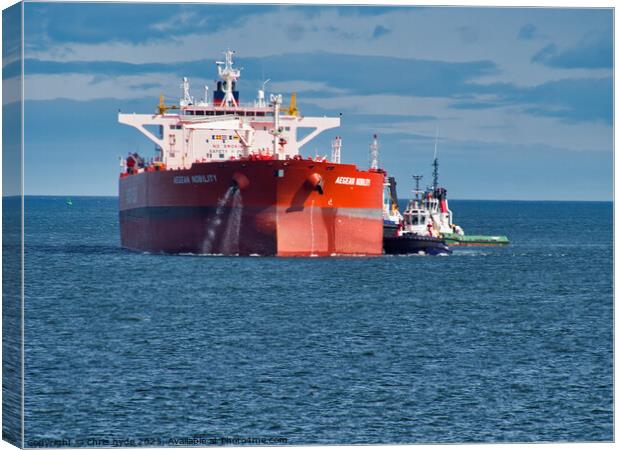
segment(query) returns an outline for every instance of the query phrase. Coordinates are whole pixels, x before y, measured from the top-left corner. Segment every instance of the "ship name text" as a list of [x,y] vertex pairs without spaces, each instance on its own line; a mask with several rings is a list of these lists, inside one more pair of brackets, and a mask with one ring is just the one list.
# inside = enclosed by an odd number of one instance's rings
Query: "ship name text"
[[217,176],[214,174],[209,174],[205,175],[201,175],[183,176],[176,176],[172,179],[174,184],[190,184],[195,183],[193,184],[206,183],[212,183],[217,182]]
[[347,177],[341,176],[336,179],[335,183],[338,184],[350,185],[363,186],[370,186],[371,182],[371,180],[367,178],[361,178]]

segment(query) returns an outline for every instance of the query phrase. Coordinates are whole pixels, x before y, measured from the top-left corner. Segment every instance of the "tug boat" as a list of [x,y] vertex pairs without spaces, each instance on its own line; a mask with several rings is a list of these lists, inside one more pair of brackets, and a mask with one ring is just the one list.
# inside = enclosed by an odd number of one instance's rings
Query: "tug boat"
[[439,186],[438,177],[439,164],[435,147],[435,153],[433,163],[433,179],[432,186],[423,193],[423,197],[422,206],[427,209],[433,223],[433,226],[446,243],[452,246],[501,246],[508,245],[510,240],[505,236],[483,235],[466,235],[463,229],[458,225],[453,222],[453,215],[448,205],[447,192],[445,188]]
[[402,215],[398,211],[395,179],[389,176],[384,196],[389,200],[384,201],[384,231],[383,245],[385,254],[412,254],[443,255],[452,254],[451,250],[435,228],[430,211],[425,207],[420,195],[423,192],[419,190],[419,177],[413,176],[416,180],[416,188],[413,199],[411,199]]
[[[418,220],[423,221],[433,234],[443,239],[445,243],[451,246],[504,246],[510,244],[507,236],[485,235],[466,235],[461,227],[453,222],[453,215],[448,205],[446,188],[439,186],[438,180],[439,164],[437,156],[437,142],[436,140],[434,158],[432,163],[433,171],[433,178],[432,185],[422,192],[419,188],[419,183],[422,178],[421,174],[413,176],[416,181],[416,194],[415,211],[418,211]],[[387,218],[385,205],[384,208],[384,237],[393,235],[393,226]],[[395,183],[392,178],[388,178],[389,182],[393,184],[395,192]]]

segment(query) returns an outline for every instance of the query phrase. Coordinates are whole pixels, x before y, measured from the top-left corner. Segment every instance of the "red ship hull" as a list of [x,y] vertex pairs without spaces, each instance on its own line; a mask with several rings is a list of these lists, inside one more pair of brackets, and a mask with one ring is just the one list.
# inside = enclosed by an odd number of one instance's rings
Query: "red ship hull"
[[362,171],[351,165],[295,159],[291,160],[238,160],[222,162],[194,163],[190,169],[151,171],[121,176],[119,183],[119,212],[122,247],[140,251],[174,253],[299,256],[360,255],[380,255],[382,251],[382,205],[383,173]]

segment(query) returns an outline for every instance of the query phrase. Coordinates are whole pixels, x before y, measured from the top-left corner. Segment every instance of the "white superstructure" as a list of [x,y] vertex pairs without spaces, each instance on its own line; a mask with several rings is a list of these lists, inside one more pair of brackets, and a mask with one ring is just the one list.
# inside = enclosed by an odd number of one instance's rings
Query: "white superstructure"
[[[265,102],[265,81],[258,92],[256,101],[245,105],[240,103],[236,83],[240,76],[240,70],[233,68],[232,51],[224,52],[226,58],[224,62],[217,62],[219,79],[211,104],[208,98],[208,87],[205,86],[205,98],[196,103],[190,93],[189,79],[183,77],[182,94],[178,106],[164,106],[162,98],[156,114],[118,114],[119,122],[136,128],[155,144],[157,153],[155,160],[164,164],[168,169],[189,168],[195,162],[220,161],[247,157],[251,155],[271,156],[276,159],[295,158],[303,146],[323,131],[340,126],[340,117],[304,117],[299,115],[293,101],[290,108],[281,108],[282,96],[271,95],[269,104]],[[303,138],[298,139],[298,129],[310,129]],[[157,126],[156,133],[147,127]]]
[[[452,222],[452,213],[448,206],[445,189],[441,187],[424,191],[420,190],[419,186],[419,182],[422,176],[415,174],[416,187],[413,192],[414,196],[409,202],[403,214],[403,232],[412,233],[422,235],[428,235],[437,237],[441,235],[457,232]],[[436,176],[434,183],[436,186]]]

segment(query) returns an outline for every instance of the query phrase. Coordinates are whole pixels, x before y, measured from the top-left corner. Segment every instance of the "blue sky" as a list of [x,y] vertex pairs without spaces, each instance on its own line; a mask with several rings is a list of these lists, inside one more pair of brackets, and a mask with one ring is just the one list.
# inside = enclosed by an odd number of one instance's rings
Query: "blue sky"
[[[25,7],[25,94],[26,194],[115,195],[117,190],[118,156],[137,150],[151,156],[153,146],[134,129],[116,123],[116,112],[152,112],[161,92],[177,98],[181,76],[189,76],[195,96],[202,96],[202,86],[215,78],[215,62],[227,46],[237,51],[237,64],[243,68],[240,86],[242,99],[252,100],[263,78],[271,78],[268,90],[288,95],[295,90],[302,114],[342,115],[342,129],[322,135],[304,148],[304,154],[330,154],[329,139],[336,134],[343,136],[343,161],[368,166],[368,146],[373,132],[380,135],[381,164],[398,179],[402,197],[412,188],[411,174],[422,173],[429,183],[435,132],[439,128],[440,177],[452,198],[491,199],[555,199],[608,200],[612,198],[613,134],[612,82],[613,68],[612,9],[353,7],[169,4],[83,4],[27,3]],[[18,73],[16,63],[4,61],[5,74]]]

